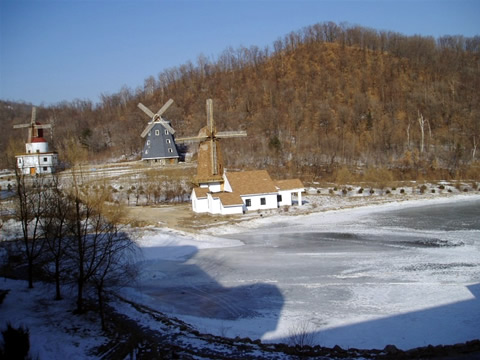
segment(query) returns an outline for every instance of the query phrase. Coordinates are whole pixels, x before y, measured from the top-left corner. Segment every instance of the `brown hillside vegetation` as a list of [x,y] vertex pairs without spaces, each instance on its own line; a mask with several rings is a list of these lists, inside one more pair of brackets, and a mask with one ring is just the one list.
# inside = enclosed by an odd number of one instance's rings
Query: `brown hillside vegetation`
[[[231,140],[223,144],[227,168],[269,168],[275,177],[300,176],[307,178],[326,177],[335,178],[340,169],[343,177],[356,172],[367,173],[369,168],[383,168],[378,173],[401,179],[428,178],[459,178],[480,179],[478,144],[480,140],[480,37],[446,36],[436,39],[430,37],[410,36],[358,27],[339,26],[331,22],[308,27],[277,40],[271,48],[252,47],[226,50],[214,61],[199,55],[196,64],[190,62],[146,79],[143,86],[133,90],[124,87],[116,94],[102,96],[98,105],[86,100],[61,103],[39,109],[37,119],[44,122],[54,120],[54,144],[60,151],[62,138],[76,137],[89,152],[92,160],[131,158],[138,157],[143,145],[140,135],[148,120],[136,106],[140,101],[152,109],[158,109],[171,97],[176,102],[165,114],[180,136],[194,135],[205,123],[205,99],[214,99],[214,115],[219,130],[248,130],[248,138]],[[11,138],[20,139],[12,125],[29,119],[29,108],[22,104],[0,103],[1,129]],[[3,152],[8,145],[1,143]]]

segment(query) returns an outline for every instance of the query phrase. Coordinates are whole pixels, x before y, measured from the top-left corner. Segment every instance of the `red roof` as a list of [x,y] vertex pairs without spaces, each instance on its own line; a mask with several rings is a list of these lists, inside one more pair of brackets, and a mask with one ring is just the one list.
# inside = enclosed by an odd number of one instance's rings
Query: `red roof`
[[31,143],[43,143],[48,142],[42,137],[34,137],[31,139]]

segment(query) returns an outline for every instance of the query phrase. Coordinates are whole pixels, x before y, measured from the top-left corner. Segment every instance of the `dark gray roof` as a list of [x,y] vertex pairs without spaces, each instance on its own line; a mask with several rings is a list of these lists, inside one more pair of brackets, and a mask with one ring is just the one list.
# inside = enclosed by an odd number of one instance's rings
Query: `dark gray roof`
[[165,128],[160,123],[156,123],[147,135],[144,147],[142,153],[142,160],[158,159],[163,158],[177,158],[179,157],[173,135]]

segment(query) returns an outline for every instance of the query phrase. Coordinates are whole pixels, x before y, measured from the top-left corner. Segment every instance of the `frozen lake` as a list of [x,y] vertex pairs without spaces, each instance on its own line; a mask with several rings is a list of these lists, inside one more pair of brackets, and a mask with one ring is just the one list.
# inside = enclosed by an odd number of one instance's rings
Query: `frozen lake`
[[168,234],[159,247],[143,247],[145,258],[142,278],[136,290],[140,300],[195,325],[199,330],[232,337],[260,338],[264,341],[287,342],[292,332],[305,331],[310,332],[309,342],[320,345],[365,348],[382,348],[389,343],[405,349],[432,344],[451,344],[480,338],[480,200],[478,196],[456,201],[448,201],[422,206],[381,206],[320,213],[304,216],[275,218],[267,225],[246,232],[208,239],[208,246],[198,246],[203,240],[185,241],[185,235]]

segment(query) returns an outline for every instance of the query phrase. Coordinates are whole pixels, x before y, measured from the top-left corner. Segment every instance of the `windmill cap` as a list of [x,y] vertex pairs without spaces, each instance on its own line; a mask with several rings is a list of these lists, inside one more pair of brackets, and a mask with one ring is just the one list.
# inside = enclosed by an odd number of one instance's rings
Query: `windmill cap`
[[46,143],[47,141],[42,137],[35,137],[31,139],[31,142],[34,143]]

